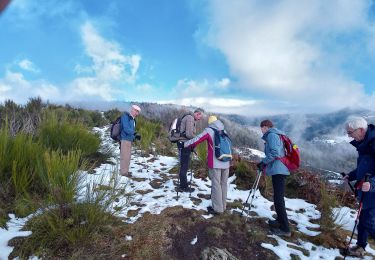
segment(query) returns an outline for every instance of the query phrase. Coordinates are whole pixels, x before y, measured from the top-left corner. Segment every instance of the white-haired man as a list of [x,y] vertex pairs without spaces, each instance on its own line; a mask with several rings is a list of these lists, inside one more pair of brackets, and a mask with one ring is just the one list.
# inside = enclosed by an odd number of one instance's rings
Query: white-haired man
[[120,174],[123,176],[129,176],[129,168],[131,156],[131,152],[132,142],[135,140],[140,140],[141,136],[135,133],[136,122],[135,119],[139,114],[141,112],[141,108],[137,105],[131,105],[130,113],[126,112],[122,114],[121,119],[121,132],[120,137],[121,141],[120,152]]
[[[364,255],[367,242],[368,233],[375,239],[375,150],[374,146],[375,138],[375,126],[371,124],[368,125],[367,121],[361,117],[353,117],[346,122],[345,126],[348,136],[354,139],[354,140],[350,142],[357,150],[358,154],[357,163],[357,168],[356,168],[343,178],[347,181],[356,181],[355,187],[357,191],[357,197],[360,201],[362,196],[364,196],[362,202],[362,210],[359,217],[357,242],[356,245],[350,248],[348,254],[352,256],[360,257]],[[369,181],[364,182],[365,174],[370,174]]]

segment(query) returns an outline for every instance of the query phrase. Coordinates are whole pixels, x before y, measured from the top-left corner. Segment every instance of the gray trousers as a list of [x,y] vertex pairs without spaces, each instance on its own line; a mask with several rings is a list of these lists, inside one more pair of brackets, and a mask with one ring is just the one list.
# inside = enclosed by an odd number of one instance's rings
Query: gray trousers
[[226,207],[227,191],[227,184],[229,173],[229,168],[225,169],[221,169],[213,168],[214,169],[209,169],[209,178],[210,178],[212,182],[211,193],[212,206],[214,210],[214,211],[219,212],[221,213],[225,211]]
[[120,162],[120,174],[124,176],[126,176],[128,175],[130,162],[131,156],[131,149],[132,143],[129,141],[125,140],[121,140]]

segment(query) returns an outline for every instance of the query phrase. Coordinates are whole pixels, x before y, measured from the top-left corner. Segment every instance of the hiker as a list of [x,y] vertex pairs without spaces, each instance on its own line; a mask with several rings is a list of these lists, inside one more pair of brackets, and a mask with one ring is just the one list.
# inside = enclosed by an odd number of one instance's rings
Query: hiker
[[132,105],[131,108],[130,113],[126,112],[122,114],[121,119],[121,130],[120,137],[121,141],[120,148],[120,175],[130,177],[129,168],[131,155],[131,151],[132,141],[139,140],[141,139],[141,136],[135,132],[136,123],[135,119],[141,111],[140,107],[136,105]]
[[[348,136],[354,139],[350,143],[357,149],[358,153],[357,164],[357,168],[352,171],[343,177],[345,181],[356,181],[355,187],[358,200],[363,196],[364,196],[362,203],[362,209],[360,213],[358,226],[357,228],[358,232],[356,245],[349,248],[348,255],[360,257],[364,255],[367,242],[367,238],[369,233],[375,240],[375,169],[375,126],[372,124],[368,124],[364,118],[360,117],[353,117],[346,122],[345,126]],[[368,182],[364,182],[365,175],[369,173],[371,175]]]
[[215,133],[213,129],[220,130],[224,131],[224,126],[222,122],[218,120],[216,116],[210,116],[208,119],[208,127],[203,130],[203,132],[198,135],[194,138],[184,143],[184,147],[187,149],[193,148],[203,141],[207,141],[207,163],[209,171],[208,173],[210,178],[212,182],[211,195],[212,205],[207,208],[209,214],[219,214],[223,213],[226,209],[227,189],[227,179],[228,181],[230,162],[228,161],[221,161],[215,157],[215,146],[214,137]]
[[202,109],[198,108],[191,114],[186,115],[181,119],[180,130],[181,135],[183,136],[181,140],[177,142],[177,146],[179,150],[180,167],[179,172],[179,179],[180,177],[179,187],[176,188],[180,192],[191,192],[195,190],[188,186],[187,177],[187,172],[189,167],[189,163],[191,154],[191,148],[184,148],[184,142],[195,137],[196,131],[195,121],[201,120],[203,113]]
[[288,169],[278,158],[285,157],[284,144],[279,135],[284,133],[276,128],[270,120],[263,120],[260,124],[261,131],[263,135],[262,139],[265,141],[265,156],[257,165],[258,169],[264,172],[268,176],[272,176],[273,193],[274,205],[277,215],[277,219],[268,221],[271,232],[276,235],[290,237],[291,235],[285,205],[284,195],[285,191],[285,182],[286,176],[290,174]]

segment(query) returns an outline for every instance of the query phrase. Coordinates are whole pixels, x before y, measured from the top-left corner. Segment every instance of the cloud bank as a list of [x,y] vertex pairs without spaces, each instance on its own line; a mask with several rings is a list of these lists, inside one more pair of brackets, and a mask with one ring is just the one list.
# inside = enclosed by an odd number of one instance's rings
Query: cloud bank
[[359,104],[369,107],[374,103],[374,92],[366,93],[363,84],[347,74],[344,68],[351,60],[356,53],[355,42],[361,44],[361,51],[365,57],[360,57],[374,61],[373,47],[375,38],[374,27],[369,18],[368,13],[371,6],[371,1],[360,1],[354,0],[342,1],[338,0],[328,1],[321,0],[313,1],[270,1],[240,0],[236,1],[210,0],[207,9],[207,30],[204,40],[207,44],[223,53],[229,66],[232,76],[240,81],[238,86],[248,93],[265,93],[269,99],[275,99],[293,103],[302,110],[330,110],[348,106],[355,106]]

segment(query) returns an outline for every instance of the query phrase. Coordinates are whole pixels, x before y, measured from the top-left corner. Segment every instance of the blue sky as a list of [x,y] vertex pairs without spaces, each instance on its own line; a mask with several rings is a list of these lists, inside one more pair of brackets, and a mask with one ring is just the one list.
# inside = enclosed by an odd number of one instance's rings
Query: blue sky
[[114,101],[141,101],[200,106],[212,112],[235,113],[246,115],[258,115],[282,113],[304,113],[327,112],[346,107],[374,108],[375,100],[375,3],[371,0],[258,1],[254,0],[180,0],[176,1],[168,0],[63,0],[12,0],[0,17],[0,102],[10,99],[22,104],[32,97],[39,96],[46,100],[65,103],[79,101],[99,102]]

